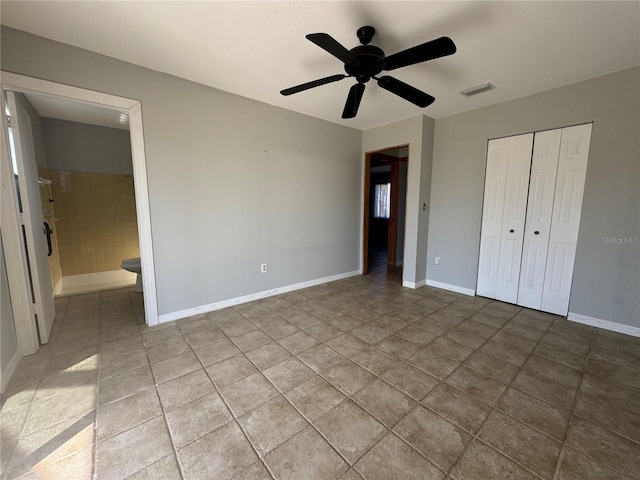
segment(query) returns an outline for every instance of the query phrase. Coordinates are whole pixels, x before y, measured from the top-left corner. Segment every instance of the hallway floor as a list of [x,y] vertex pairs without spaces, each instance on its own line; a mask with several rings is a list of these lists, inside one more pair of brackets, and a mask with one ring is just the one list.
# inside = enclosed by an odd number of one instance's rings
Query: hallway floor
[[56,299],[57,316],[50,344],[20,362],[0,414],[3,478],[98,480],[125,479],[368,479],[640,479],[640,339],[569,322],[562,318],[509,305],[432,288],[405,289],[381,273],[331,283],[149,328],[144,325],[142,297],[126,288]]

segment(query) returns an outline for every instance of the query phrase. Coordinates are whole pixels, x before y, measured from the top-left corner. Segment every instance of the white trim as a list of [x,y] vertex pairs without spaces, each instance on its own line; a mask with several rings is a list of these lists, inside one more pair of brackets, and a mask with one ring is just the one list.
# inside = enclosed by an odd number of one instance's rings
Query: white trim
[[567,316],[568,320],[583,324],[600,328],[607,330],[638,337],[640,337],[640,327],[636,327],[606,320],[569,312]]
[[21,360],[22,356],[20,349],[21,348],[17,348],[4,370],[1,373],[1,379],[2,377],[1,386],[1,393],[4,394],[6,388],[14,374],[20,360]]
[[431,280],[427,280],[426,283],[429,287],[430,286],[462,294],[470,296],[475,296],[475,290],[467,288],[435,281]]
[[143,273],[145,314],[146,322],[150,327],[159,323],[156,284],[152,238],[149,198],[141,106],[140,101],[84,89],[3,71],[1,73],[2,89],[16,92],[42,94],[57,98],[80,102],[113,110],[124,111],[128,112],[132,155],[140,252]]
[[355,276],[361,275],[361,271],[357,270],[295,284],[230,299],[201,306],[165,314],[159,315],[159,323],[165,323],[192,316],[205,313],[261,299],[285,293],[335,281]]
[[[16,188],[7,133],[8,127],[5,113],[5,104],[3,94],[0,104],[2,104],[2,130],[0,134],[1,142],[4,146],[0,153],[0,211],[0,220],[2,235],[2,243],[4,254],[17,341],[20,350],[23,354],[28,355],[36,353],[39,348],[39,343],[30,292],[29,273],[26,267],[27,263],[26,254],[23,243]],[[15,321],[19,319],[23,321]]]
[[416,289],[426,285],[426,280],[421,280],[417,282],[412,282],[403,280],[402,286],[407,288]]

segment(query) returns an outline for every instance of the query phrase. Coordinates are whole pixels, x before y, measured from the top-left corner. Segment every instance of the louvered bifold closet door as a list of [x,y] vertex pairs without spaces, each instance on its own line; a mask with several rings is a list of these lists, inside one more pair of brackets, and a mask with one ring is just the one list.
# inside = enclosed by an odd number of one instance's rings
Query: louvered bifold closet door
[[519,284],[517,304],[528,308],[537,309],[541,308],[552,213],[562,129],[535,133],[529,191]]
[[542,299],[541,310],[561,315],[567,315],[571,288],[586,174],[592,124],[585,124],[562,129],[562,136],[561,140],[552,216]]
[[515,303],[517,298],[518,285],[526,209],[532,147],[533,133],[493,140],[488,142],[486,173],[480,248],[479,268],[477,290],[478,295]]

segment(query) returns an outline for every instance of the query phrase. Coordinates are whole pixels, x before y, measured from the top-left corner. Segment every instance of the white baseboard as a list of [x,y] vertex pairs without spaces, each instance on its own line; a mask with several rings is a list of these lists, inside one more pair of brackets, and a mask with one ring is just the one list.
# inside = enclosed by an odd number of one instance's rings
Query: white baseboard
[[19,348],[17,348],[7,365],[5,369],[1,373],[1,393],[4,394],[6,387],[10,381],[13,375],[22,356]]
[[407,288],[416,289],[426,285],[426,280],[421,280],[417,282],[415,282],[403,281],[402,286]]
[[475,296],[475,290],[453,285],[431,280],[427,280],[426,285],[454,292],[459,293],[470,296]]
[[247,295],[188,309],[159,315],[159,323],[164,323],[225,308],[281,294],[343,279],[359,275],[361,275],[361,271],[352,271],[344,273],[313,280]]
[[619,323],[587,316],[570,312],[567,314],[567,319],[571,321],[612,331],[637,337],[640,337],[640,328]]

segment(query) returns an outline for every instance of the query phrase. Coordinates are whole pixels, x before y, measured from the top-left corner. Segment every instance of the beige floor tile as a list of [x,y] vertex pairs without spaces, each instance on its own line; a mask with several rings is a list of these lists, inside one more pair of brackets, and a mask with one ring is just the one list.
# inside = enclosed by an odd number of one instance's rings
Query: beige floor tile
[[241,351],[229,340],[224,340],[213,344],[193,349],[204,366],[207,367],[215,363],[225,360],[241,353]]
[[506,413],[548,434],[560,441],[564,440],[569,420],[569,411],[558,408],[522,392],[509,388],[499,402],[497,408]]
[[414,325],[410,325],[394,332],[396,335],[417,345],[421,346],[425,346],[432,342],[433,340],[437,338],[437,335],[433,334]]
[[548,332],[541,339],[540,343],[557,347],[574,353],[579,355],[586,356],[589,348],[589,345],[583,341],[577,340],[552,333]]
[[297,354],[302,352],[320,343],[321,342],[314,337],[304,332],[300,331],[293,334],[279,339],[279,343],[286,349],[293,354]]
[[185,479],[190,480],[225,480],[230,479],[244,470],[258,460],[258,458],[240,429],[235,422],[231,422],[178,450],[178,454]]
[[389,433],[354,466],[367,480],[405,479],[420,480],[441,480],[446,475],[422,456],[393,434]]
[[529,353],[520,349],[515,346],[496,340],[493,338],[489,340],[481,347],[477,351],[481,352],[513,365],[520,368],[526,361],[529,355]]
[[415,399],[420,400],[426,396],[440,381],[436,378],[421,371],[405,363],[401,362],[383,375],[384,379],[406,394]]
[[97,440],[100,441],[128,429],[145,422],[163,413],[158,396],[155,389],[151,388],[108,404],[99,406],[97,413],[97,421],[96,432]]
[[274,473],[275,477],[281,480],[324,479],[336,478],[349,469],[348,465],[313,428],[309,427],[304,430],[267,455],[265,461]]
[[20,477],[20,480],[62,479],[67,478],[77,480],[93,480],[94,462],[93,447],[87,447],[50,464],[44,466],[36,465],[25,475]]
[[151,372],[151,368],[147,366],[139,368],[123,374],[100,381],[98,385],[98,404],[102,405],[139,392],[155,385],[155,381]]
[[573,387],[577,387],[579,385],[582,375],[581,371],[569,367],[537,355],[531,355],[523,367],[528,370],[533,371],[542,376],[552,381]]
[[259,347],[247,353],[246,355],[258,368],[263,369],[281,361],[289,357],[291,354],[281,346],[274,343],[275,344],[270,344]]
[[456,480],[498,479],[505,480],[537,480],[538,477],[524,469],[512,461],[480,442],[476,441],[469,448],[465,453],[453,471],[451,477]]
[[345,333],[324,343],[334,350],[349,358],[362,351],[368,347],[368,344],[354,336],[347,333]]
[[634,412],[640,415],[640,396],[637,391],[605,378],[588,373],[584,375],[582,383],[580,387],[580,391],[589,395],[603,399]]
[[36,430],[28,434],[23,432],[14,448],[8,467],[8,478],[15,478],[35,468],[40,468],[59,461],[70,455],[87,448],[92,449],[94,442],[94,433],[95,411],[91,411],[82,416],[64,420]]
[[356,318],[347,313],[334,318],[329,320],[328,322],[346,332],[349,332],[354,329],[362,326],[365,324],[363,321]]
[[446,384],[439,384],[422,402],[423,404],[437,412],[459,426],[470,432],[475,433],[484,421],[489,413],[490,407],[471,396]]
[[561,444],[555,440],[532,428],[525,425],[498,411],[493,411],[478,433],[478,437],[496,449],[544,478],[552,479],[560,450]]
[[416,354],[420,350],[420,346],[405,339],[398,336],[391,335],[379,342],[377,346],[382,350],[397,357],[404,359],[407,359]]
[[347,395],[352,395],[374,381],[376,377],[366,370],[349,360],[345,360],[327,369],[322,372],[323,377],[340,390]]
[[151,368],[157,384],[161,384],[191,372],[202,368],[202,365],[196,355],[190,350],[185,353],[151,365]]
[[522,369],[512,384],[514,388],[550,403],[565,410],[570,410],[573,404],[577,389],[554,382],[535,372]]
[[459,366],[459,362],[447,358],[426,347],[421,350],[408,360],[407,363],[431,375],[440,379],[444,379]]
[[266,378],[261,373],[255,373],[236,382],[222,388],[220,391],[223,396],[236,416],[240,416],[273,398],[278,396],[278,392]]
[[446,378],[445,382],[475,397],[482,401],[491,405],[495,404],[506,389],[507,385],[481,373],[464,366],[461,366]]
[[149,364],[147,357],[146,352],[142,347],[131,352],[104,359],[101,354],[99,365],[99,378],[102,379],[114,376],[145,366]]
[[351,359],[358,364],[376,375],[381,375],[383,374],[398,364],[398,359],[382,351],[376,347],[367,347],[366,349],[354,355]]
[[157,388],[160,399],[165,411],[169,411],[194,400],[213,391],[214,387],[211,381],[204,370],[198,370],[158,386]]
[[350,400],[343,402],[316,421],[316,427],[327,439],[333,447],[337,450],[353,465],[362,455],[382,437],[387,430],[384,426]]
[[220,397],[217,392],[212,392],[177,408],[166,414],[166,418],[173,441],[176,448],[180,448],[197,439],[220,427],[232,419],[230,412]]
[[342,393],[318,375],[310,380],[286,392],[285,395],[305,417],[312,421],[315,420],[330,410],[346,398]]
[[210,328],[205,331],[192,333],[185,333],[185,337],[188,342],[192,348],[196,348],[205,346],[213,344],[221,341],[227,338],[216,326]]
[[217,387],[220,388],[243,378],[257,371],[256,367],[243,355],[237,355],[226,360],[214,364],[205,369]]
[[162,343],[147,347],[147,355],[151,364],[159,362],[191,351],[191,348],[183,336],[177,336],[169,340]]
[[308,426],[307,422],[284,397],[278,396],[237,419],[245,430],[254,446],[260,455],[265,455]]
[[390,332],[372,324],[368,324],[361,327],[351,330],[351,334],[357,337],[363,341],[370,344],[376,344],[390,335]]
[[611,480],[622,480],[626,479],[623,475],[608,468],[602,464],[570,448],[566,448],[557,479],[560,480],[600,480],[604,479]]
[[293,334],[299,331],[297,327],[290,323],[282,319],[278,319],[278,320],[271,323],[263,328],[264,332],[272,338],[276,340]]
[[297,357],[301,360],[308,366],[316,372],[320,372],[327,369],[336,364],[341,362],[346,358],[325,345],[321,344],[316,346],[297,355]]
[[580,371],[582,371],[585,365],[585,357],[572,352],[569,350],[544,343],[540,343],[533,352],[534,354],[564,365]]
[[296,358],[290,357],[262,371],[268,380],[282,392],[284,392],[308,380],[316,375],[312,370]]
[[102,480],[123,479],[136,472],[154,463],[172,452],[172,445],[163,416],[155,418],[97,444],[96,451],[97,477]]
[[232,480],[272,480],[272,478],[268,471],[262,462],[258,461],[243,471],[237,476]]
[[176,461],[175,454],[171,453],[156,462],[128,477],[127,480],[181,480],[182,478],[179,468]]
[[579,393],[575,409],[574,414],[593,423],[603,426],[640,444],[640,414],[638,414],[623,408],[618,408],[604,400],[581,393]]
[[640,369],[630,368],[599,360],[595,360],[590,358],[587,363],[586,371],[592,374],[609,378],[609,379],[631,388],[640,389]]
[[467,358],[463,363],[465,365],[477,371],[506,383],[510,382],[518,372],[518,367],[486,354],[481,351],[476,351]]
[[270,337],[263,332],[259,330],[254,330],[233,338],[233,343],[243,352],[247,352],[263,345],[269,344],[273,341]]
[[380,380],[378,380],[361,390],[356,394],[352,396],[352,399],[384,425],[391,428],[414,407],[418,404],[412,399],[387,383]]
[[466,445],[473,438],[468,433],[429,410],[419,407],[404,418],[394,427],[394,432],[431,460],[435,464],[445,471],[449,470],[455,463],[462,453]]

